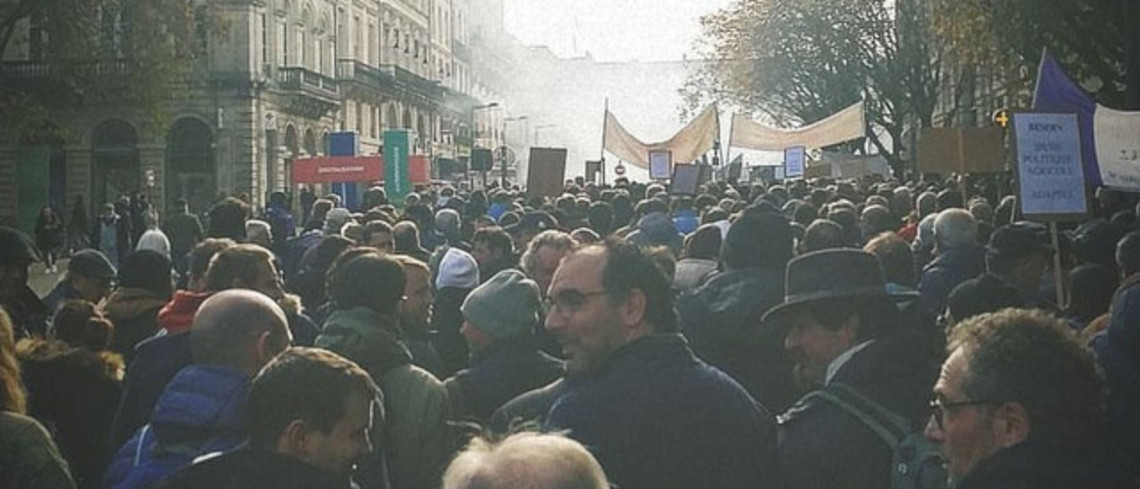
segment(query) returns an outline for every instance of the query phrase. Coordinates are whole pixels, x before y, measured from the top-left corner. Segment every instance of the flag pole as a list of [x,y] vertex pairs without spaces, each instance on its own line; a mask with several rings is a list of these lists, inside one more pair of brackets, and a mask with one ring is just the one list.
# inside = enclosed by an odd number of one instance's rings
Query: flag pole
[[[723,146],[724,158],[723,167],[727,169],[731,162],[730,155],[731,157],[731,149],[732,133],[735,117],[735,112],[730,120],[729,130],[730,129],[728,144]],[[718,133],[717,135],[719,140],[720,137],[720,130],[719,107],[718,108]],[[742,163],[742,174],[743,172],[743,161]],[[727,170],[726,171],[726,181],[727,179]]]
[[608,96],[605,99],[605,107],[603,117],[603,134],[601,140],[600,157],[599,162],[600,160],[601,185],[606,185],[606,166],[604,154],[605,150],[605,140],[608,129],[609,110]]

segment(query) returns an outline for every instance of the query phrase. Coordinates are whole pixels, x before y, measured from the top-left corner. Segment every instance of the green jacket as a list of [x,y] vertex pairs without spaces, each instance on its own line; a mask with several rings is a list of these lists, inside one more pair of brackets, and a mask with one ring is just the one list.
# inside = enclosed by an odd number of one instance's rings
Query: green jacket
[[[404,343],[395,316],[379,314],[366,308],[333,311],[327,320],[323,331],[316,341],[316,346],[336,352],[361,365],[377,382],[383,392],[386,421],[384,425],[376,424],[373,438],[377,452],[383,454],[392,487],[402,489],[435,489],[440,487],[442,474],[455,450],[456,444],[447,423],[450,416],[446,391],[441,382],[428,372],[411,364],[411,355]],[[362,481],[366,489],[383,485],[382,481],[369,481],[366,476]]]
[[5,486],[14,489],[74,489],[75,485],[69,473],[67,464],[62,457],[45,428],[32,418],[10,412],[0,411],[0,479]]

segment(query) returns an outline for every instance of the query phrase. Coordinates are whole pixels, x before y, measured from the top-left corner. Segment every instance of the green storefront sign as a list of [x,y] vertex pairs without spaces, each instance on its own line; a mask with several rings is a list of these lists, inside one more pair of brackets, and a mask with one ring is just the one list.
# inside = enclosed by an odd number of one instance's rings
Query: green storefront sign
[[411,193],[413,189],[409,176],[409,134],[407,130],[388,130],[383,133],[383,152],[385,191],[390,202],[402,202],[407,194]]

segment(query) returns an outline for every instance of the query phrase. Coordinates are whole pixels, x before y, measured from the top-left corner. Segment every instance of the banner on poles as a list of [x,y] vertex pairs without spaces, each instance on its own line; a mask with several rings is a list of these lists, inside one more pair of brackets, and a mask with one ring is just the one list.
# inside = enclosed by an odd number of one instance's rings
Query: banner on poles
[[612,113],[607,108],[603,134],[603,148],[627,163],[643,169],[649,169],[649,157],[651,151],[670,151],[673,155],[673,161],[688,163],[695,161],[710,150],[719,136],[719,122],[716,104],[710,106],[671,138],[665,141],[654,143],[645,143],[628,132]]
[[864,110],[864,103],[860,101],[824,119],[800,128],[790,129],[783,129],[766,126],[752,120],[747,114],[738,113],[733,116],[729,146],[764,151],[781,151],[788,147],[801,146],[814,149],[821,148],[865,137],[866,129]]

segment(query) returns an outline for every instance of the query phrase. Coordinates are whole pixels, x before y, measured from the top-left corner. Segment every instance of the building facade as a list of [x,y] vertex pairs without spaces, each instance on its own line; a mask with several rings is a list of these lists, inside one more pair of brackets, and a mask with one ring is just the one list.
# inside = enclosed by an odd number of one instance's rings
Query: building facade
[[[296,194],[300,187],[292,181],[292,163],[297,159],[325,155],[330,133],[352,131],[359,137],[358,155],[379,154],[384,130],[408,129],[414,152],[438,160],[460,161],[471,153],[473,129],[481,121],[478,106],[489,103],[472,94],[474,88],[491,85],[472,68],[478,56],[471,42],[471,0],[220,0],[207,2],[212,14],[199,21],[223,23],[224,29],[202,26],[204,55],[195,63],[188,84],[159,108],[161,120],[131,105],[51,109],[45,122],[51,135],[0,135],[0,196],[0,221],[28,227],[38,209],[46,204],[69,208],[79,195],[92,210],[123,195],[145,192],[161,211],[181,197],[189,200],[192,212],[203,212],[221,195],[243,196],[259,207],[274,190]],[[41,58],[28,41],[4,51],[0,82],[35,85],[52,76],[52,61]],[[132,69],[124,60],[107,60],[111,68]],[[35,36],[31,24],[18,33]]]

